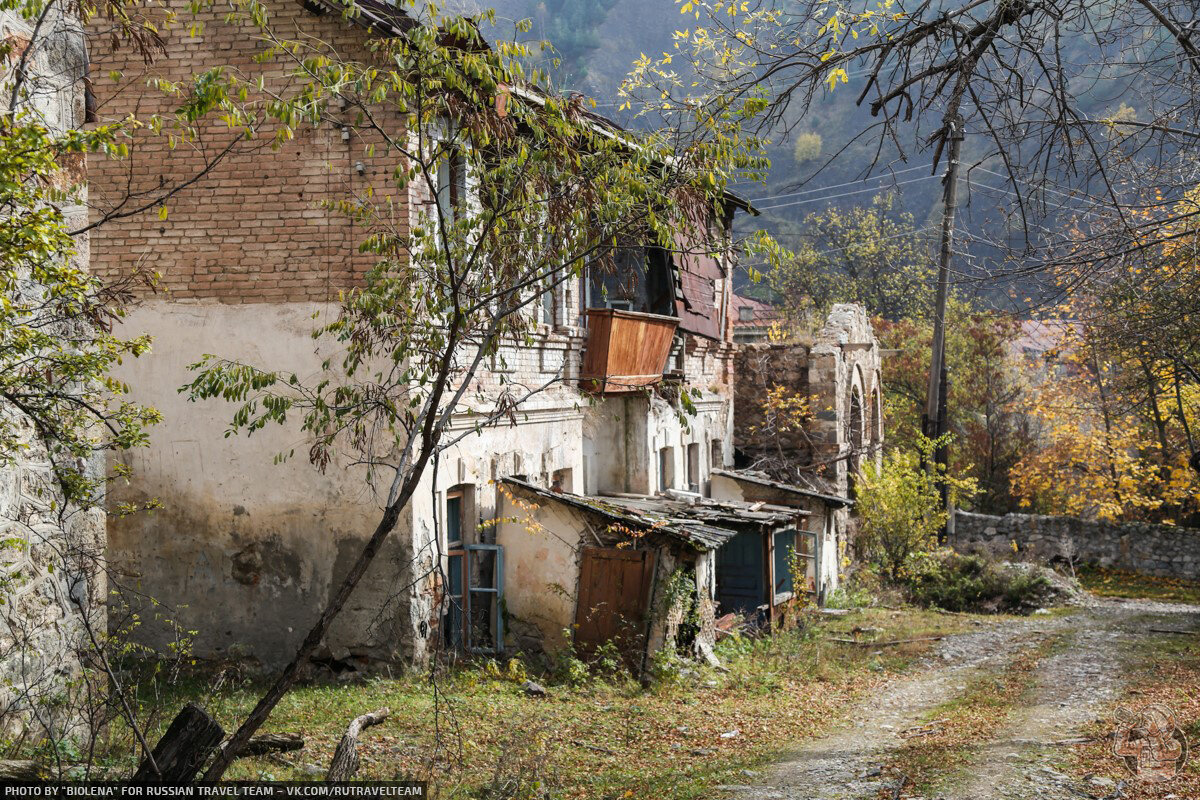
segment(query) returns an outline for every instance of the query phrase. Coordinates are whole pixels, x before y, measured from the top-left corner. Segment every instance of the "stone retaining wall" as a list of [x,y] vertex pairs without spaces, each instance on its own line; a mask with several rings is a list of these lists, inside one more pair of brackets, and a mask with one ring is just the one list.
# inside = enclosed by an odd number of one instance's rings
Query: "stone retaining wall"
[[958,511],[951,545],[961,551],[987,551],[999,557],[1014,559],[1013,542],[1017,545],[1017,558],[1045,562],[1063,558],[1077,564],[1090,564],[1129,570],[1151,575],[1195,579],[1200,578],[1200,530],[1165,525],[1087,521],[1072,518],[1022,514],[1009,514],[1001,517]]

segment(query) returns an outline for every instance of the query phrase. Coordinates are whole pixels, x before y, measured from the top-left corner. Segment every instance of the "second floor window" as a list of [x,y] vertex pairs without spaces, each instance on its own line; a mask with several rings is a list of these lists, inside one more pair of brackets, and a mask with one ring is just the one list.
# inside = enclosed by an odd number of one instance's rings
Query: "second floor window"
[[437,181],[437,203],[441,219],[448,223],[455,222],[465,206],[467,189],[466,172],[466,163],[460,151],[456,149],[449,149],[439,163],[436,177]]

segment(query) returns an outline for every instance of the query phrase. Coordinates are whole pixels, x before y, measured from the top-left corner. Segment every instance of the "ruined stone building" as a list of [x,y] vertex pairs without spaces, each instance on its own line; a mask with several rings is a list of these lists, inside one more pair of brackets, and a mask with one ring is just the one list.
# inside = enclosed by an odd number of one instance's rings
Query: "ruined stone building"
[[[75,702],[91,646],[86,621],[96,635],[103,638],[105,586],[103,568],[105,521],[102,509],[82,510],[65,503],[46,444],[30,418],[5,401],[0,401],[0,413],[16,432],[21,446],[0,464],[0,733],[10,741],[75,738],[81,722]],[[86,51],[80,25],[60,6],[50,4],[41,20],[23,19],[16,9],[0,12],[0,36],[8,49],[7,62],[0,71],[0,93],[7,108],[12,97],[23,122],[37,122],[55,136],[82,126],[85,116]],[[61,207],[67,226],[75,229],[87,220],[85,190]],[[19,278],[7,298],[17,307],[37,297],[44,287]],[[86,236],[77,238],[73,266],[87,268],[88,244]],[[84,180],[81,159],[64,167],[63,179]],[[14,88],[14,64],[23,57],[23,84]],[[102,474],[103,461],[80,465],[93,474]],[[20,370],[10,359],[4,369]]]
[[[882,365],[880,348],[865,308],[851,304],[837,304],[811,341],[770,343],[761,341],[740,347],[736,359],[737,389],[735,411],[736,466],[761,478],[765,488],[745,497],[766,500],[785,490],[779,484],[811,492],[807,507],[818,517],[811,522],[843,549],[852,533],[851,512],[855,475],[868,459],[881,459],[883,442]],[[789,424],[787,402],[794,399],[805,403],[802,425]],[[825,575],[837,574],[836,547],[826,547]]]
[[[731,609],[770,621],[777,606],[800,592],[819,592],[837,579],[831,530],[810,528],[812,500],[844,506],[845,500],[795,486],[758,498],[755,477],[733,472],[735,412],[732,218],[747,204],[730,196],[720,216],[707,222],[720,244],[710,255],[685,257],[646,247],[628,268],[665,292],[623,292],[592,271],[557,288],[542,308],[534,342],[505,347],[479,379],[480,392],[500,392],[504,384],[560,382],[521,406],[511,423],[482,429],[442,455],[329,635],[321,657],[340,668],[364,668],[380,660],[422,661],[438,649],[493,653],[512,647],[555,648],[568,628],[582,647],[620,638],[632,667],[641,668],[654,649],[670,641],[707,654],[715,616]],[[305,447],[297,429],[263,429],[250,438],[225,437],[231,409],[222,403],[188,403],[177,390],[192,378],[187,366],[209,354],[303,374],[316,374],[328,348],[310,337],[313,315],[335,311],[337,292],[356,283],[371,265],[351,220],[321,206],[354,190],[392,191],[388,170],[363,159],[364,144],[346,127],[305,128],[275,156],[250,148],[233,152],[173,199],[166,219],[126,218],[100,228],[93,246],[93,269],[109,278],[145,261],[161,274],[161,292],[141,299],[125,324],[155,336],[154,353],[123,366],[119,377],[165,416],[149,447],[132,455],[132,478],[118,496],[134,503],[157,499],[160,510],[109,520],[109,558],[124,581],[163,604],[137,633],[146,643],[163,648],[179,628],[196,631],[195,653],[204,658],[248,658],[268,668],[286,662],[379,520],[379,502],[362,470],[347,466],[320,474],[301,458],[274,465],[274,454]],[[148,67],[120,54],[94,54],[99,118],[117,118],[154,100],[123,95],[101,77],[113,69],[179,79],[208,65],[226,65],[269,82],[284,76],[254,58],[258,43],[216,11],[204,12],[204,31],[168,33],[165,56]],[[210,139],[170,150],[163,141],[143,141],[131,161],[95,164],[91,182],[98,208],[129,189],[172,183],[205,167],[225,141],[214,128]],[[843,342],[834,337],[803,363],[817,387],[828,370],[855,377],[860,428],[874,425],[877,371],[843,363],[863,335],[848,318]],[[315,2],[273,8],[276,22],[368,59],[365,31]],[[466,409],[454,419],[451,434],[473,430],[478,419]],[[428,197],[395,196],[399,209],[418,210]],[[370,21],[401,33],[392,11]],[[689,392],[692,409],[683,413],[682,392]]]

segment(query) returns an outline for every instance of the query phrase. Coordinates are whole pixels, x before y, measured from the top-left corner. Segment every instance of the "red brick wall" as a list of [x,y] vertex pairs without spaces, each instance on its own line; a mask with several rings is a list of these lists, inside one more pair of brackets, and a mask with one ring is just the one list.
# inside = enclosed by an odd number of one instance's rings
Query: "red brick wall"
[[[168,217],[161,221],[155,209],[100,225],[91,237],[92,269],[100,278],[116,278],[141,265],[161,274],[160,287],[171,299],[207,299],[235,303],[325,300],[355,282],[374,260],[356,252],[365,230],[338,213],[321,208],[321,201],[338,200],[372,187],[377,194],[391,193],[389,158],[378,146],[375,158],[367,157],[368,136],[354,132],[346,143],[336,122],[298,128],[295,138],[272,150],[272,129],[241,143],[213,170],[167,201]],[[210,67],[224,66],[246,77],[266,75],[269,87],[284,93],[298,84],[281,61],[259,64],[253,57],[262,48],[254,29],[226,22],[221,11],[202,12],[203,30],[193,37],[188,30],[195,18],[178,2],[179,22],[166,38],[167,51],[148,66],[128,50],[112,53],[100,35],[92,46],[92,72],[100,122],[120,119],[132,113],[144,119],[153,113],[168,113],[176,104],[145,84],[154,75],[181,82]],[[93,220],[108,210],[133,208],[163,186],[174,186],[203,171],[204,164],[235,139],[233,132],[218,120],[204,125],[198,140],[169,147],[166,135],[138,134],[130,143],[131,157],[120,161],[93,155],[90,166]],[[292,0],[269,4],[274,26],[281,36],[314,35],[347,57],[367,59],[365,30],[331,14],[317,17]],[[385,113],[395,135],[403,129],[399,118]],[[404,206],[396,206],[401,226],[408,217]],[[365,177],[356,172],[357,161],[366,167]],[[117,83],[109,75],[114,69],[123,74]],[[253,103],[265,102],[265,96],[251,94]]]

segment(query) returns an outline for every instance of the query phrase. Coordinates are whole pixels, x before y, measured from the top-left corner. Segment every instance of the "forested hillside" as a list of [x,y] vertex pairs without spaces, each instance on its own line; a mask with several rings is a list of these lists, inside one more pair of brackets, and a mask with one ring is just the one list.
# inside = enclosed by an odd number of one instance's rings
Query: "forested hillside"
[[[806,215],[832,207],[842,210],[869,205],[880,192],[894,192],[898,198],[887,207],[890,219],[913,231],[918,243],[935,245],[941,205],[940,174],[931,174],[932,154],[915,138],[890,142],[881,148],[869,130],[875,121],[867,107],[856,103],[865,75],[851,71],[848,83],[813,105],[806,114],[793,113],[771,133],[771,174],[767,184],[740,188],[764,212],[760,218],[742,220],[743,228],[766,228],[786,246],[813,239],[812,226],[803,224]],[[640,54],[656,56],[673,50],[674,32],[703,23],[672,0],[480,0],[462,0],[475,10],[491,7],[497,12],[496,36],[511,35],[514,22],[528,18],[533,25],[526,39],[552,41],[560,64],[553,71],[563,85],[596,98],[599,111],[629,126],[639,122],[617,102],[617,89]],[[1006,229],[1015,194],[1005,185],[1002,163],[996,158],[982,159],[982,147],[968,137],[963,148],[963,165],[968,182],[963,188],[960,228],[974,234],[962,238],[957,291],[1005,310],[1024,311],[1028,296],[1037,294],[1035,279],[989,279],[1003,255],[998,248],[979,239],[1001,240],[1020,246],[1021,233]],[[1097,66],[1090,80],[1079,80],[1075,92],[1082,108],[1093,118],[1137,118],[1138,109],[1129,105],[1128,79],[1115,73],[1116,67]],[[1090,52],[1088,40],[1064,41],[1069,59],[1078,64],[1103,63],[1105,54]],[[1067,195],[1053,195],[1046,223],[1071,217],[1073,203]],[[812,241],[819,247],[839,247],[841,241]],[[751,294],[764,292],[763,287],[746,287]],[[1046,164],[1050,174],[1064,165]]]

